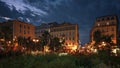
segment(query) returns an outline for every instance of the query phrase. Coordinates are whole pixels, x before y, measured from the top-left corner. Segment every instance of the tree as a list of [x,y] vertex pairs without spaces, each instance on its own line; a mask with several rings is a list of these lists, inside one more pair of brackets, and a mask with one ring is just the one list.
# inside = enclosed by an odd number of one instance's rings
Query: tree
[[17,37],[18,45],[21,45],[19,46],[23,45],[24,41],[25,42],[23,37],[22,36],[18,36],[20,37]]
[[107,43],[111,43],[109,44],[113,43],[112,40],[113,35],[102,35],[101,40]]
[[41,37],[41,43],[40,41],[42,49],[44,49],[44,46],[49,46],[50,44],[51,37],[49,32],[48,31],[44,31],[44,32]]
[[[99,51],[99,53],[105,52],[110,55],[111,49],[112,44],[113,45],[112,41],[111,37],[112,39],[112,35],[102,35],[100,31],[98,30],[94,32],[94,35],[95,45]],[[99,46],[100,46],[100,47],[99,48]]]
[[12,37],[13,39],[12,30],[10,27],[6,26],[1,26],[0,29],[0,38],[2,38],[6,41],[5,42],[9,41],[13,41]]
[[98,30],[94,32],[93,36],[93,40],[97,43],[101,41],[101,32],[102,31]]
[[33,51],[31,50],[36,50],[36,46],[31,38],[32,37],[27,37],[29,38],[25,38],[25,45],[28,50]]
[[61,44],[59,38],[55,37],[51,40],[50,48],[51,50],[56,51],[60,50],[61,48]]

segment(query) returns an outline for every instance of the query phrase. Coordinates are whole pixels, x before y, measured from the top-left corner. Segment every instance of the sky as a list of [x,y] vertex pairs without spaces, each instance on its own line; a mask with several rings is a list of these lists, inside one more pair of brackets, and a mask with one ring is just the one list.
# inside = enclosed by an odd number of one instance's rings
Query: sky
[[114,14],[118,15],[118,19],[120,20],[120,0],[0,0],[0,22],[7,20],[14,19],[18,19],[26,22],[31,23],[35,25],[40,25],[41,23],[45,23],[56,22],[61,23],[66,22],[75,23],[79,24],[79,39],[80,39],[82,44],[89,42],[89,37],[90,31],[93,25],[96,18],[97,17],[109,15],[113,15]]

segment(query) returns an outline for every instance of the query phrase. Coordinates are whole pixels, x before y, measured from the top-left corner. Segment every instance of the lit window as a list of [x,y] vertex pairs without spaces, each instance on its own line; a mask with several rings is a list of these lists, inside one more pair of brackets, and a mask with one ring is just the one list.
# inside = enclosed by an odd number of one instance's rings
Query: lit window
[[99,26],[100,26],[99,22],[98,25]]
[[109,22],[107,22],[107,25],[109,25]]

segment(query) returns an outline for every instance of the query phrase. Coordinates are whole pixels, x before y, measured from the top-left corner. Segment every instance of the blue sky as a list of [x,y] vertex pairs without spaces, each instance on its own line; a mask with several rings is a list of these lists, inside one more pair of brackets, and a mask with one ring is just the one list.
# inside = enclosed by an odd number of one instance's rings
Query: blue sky
[[80,39],[82,43],[83,44],[89,41],[89,33],[93,25],[96,18],[97,17],[108,15],[110,15],[114,14],[118,15],[118,19],[120,16],[120,0],[0,0],[0,21],[2,21],[12,19],[19,19],[27,22],[32,23],[35,25],[40,25],[42,23],[56,22],[63,23],[64,21],[74,23],[78,23],[79,25],[79,33]]

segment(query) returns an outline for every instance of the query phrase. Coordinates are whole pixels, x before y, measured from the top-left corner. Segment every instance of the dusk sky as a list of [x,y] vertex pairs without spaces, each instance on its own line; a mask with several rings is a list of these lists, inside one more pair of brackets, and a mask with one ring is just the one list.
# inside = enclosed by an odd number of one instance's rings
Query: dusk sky
[[0,22],[11,19],[19,19],[23,21],[30,22],[28,23],[33,23],[35,25],[40,25],[42,23],[56,22],[61,23],[65,22],[78,23],[79,25],[79,33],[80,39],[82,43],[83,44],[89,41],[89,34],[92,27],[97,16],[98,17],[107,15],[111,15],[115,14],[118,15],[119,20],[120,18],[120,0],[0,0]]

